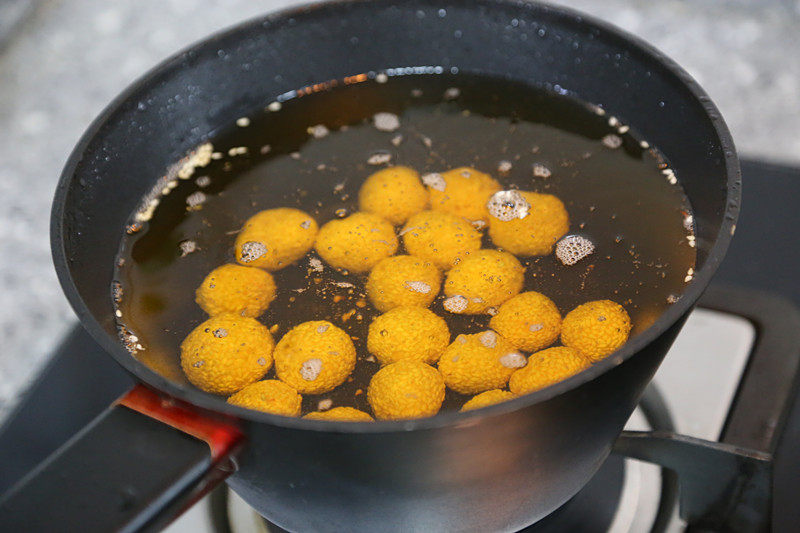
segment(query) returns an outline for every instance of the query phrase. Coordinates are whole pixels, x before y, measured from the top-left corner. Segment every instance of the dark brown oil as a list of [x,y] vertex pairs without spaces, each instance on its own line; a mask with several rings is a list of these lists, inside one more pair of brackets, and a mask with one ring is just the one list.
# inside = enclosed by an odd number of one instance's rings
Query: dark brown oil
[[[248,217],[263,209],[292,205],[311,213],[320,225],[343,213],[356,211],[359,186],[369,174],[385,166],[367,164],[374,154],[391,154],[391,164],[409,165],[423,174],[469,165],[494,176],[506,187],[555,194],[565,202],[570,215],[570,233],[589,237],[596,252],[572,266],[564,266],[553,256],[521,259],[527,268],[525,290],[538,290],[553,299],[563,314],[585,301],[608,298],[624,305],[634,321],[634,335],[649,326],[685,287],[685,279],[696,259],[691,243],[690,206],[679,184],[668,184],[664,160],[630,131],[621,134],[615,120],[593,106],[526,85],[460,73],[456,74],[361,77],[302,92],[283,102],[279,110],[264,109],[212,137],[214,150],[222,154],[163,196],[151,220],[123,239],[117,276],[122,292],[118,305],[120,326],[137,337],[135,356],[170,379],[187,384],[179,366],[179,346],[184,337],[206,317],[194,300],[194,292],[210,269],[233,260],[234,235]],[[363,306],[365,276],[344,274],[327,267],[321,274],[310,271],[308,258],[274,273],[279,295],[259,321],[270,327],[277,325],[276,341],[293,326],[304,321],[328,319],[352,335],[359,355],[352,379],[330,393],[304,398],[303,413],[316,409],[320,399],[332,398],[335,406],[350,405],[369,412],[365,388],[378,367],[366,350],[367,327],[377,312],[369,305]],[[452,336],[486,330],[490,316],[464,317],[444,312],[441,294],[431,308],[448,320]],[[378,131],[370,120],[378,111],[399,114],[401,127],[393,132]],[[199,209],[187,209],[187,198],[200,190],[206,197]],[[465,398],[449,391],[444,408],[459,408]],[[603,144],[601,138],[616,133],[624,142],[615,150]],[[540,163],[552,171],[549,178],[533,177],[532,166]],[[180,242],[195,242],[197,250],[182,257]],[[308,130],[321,123],[330,133],[318,138]],[[497,170],[503,160],[512,164],[507,174]]]

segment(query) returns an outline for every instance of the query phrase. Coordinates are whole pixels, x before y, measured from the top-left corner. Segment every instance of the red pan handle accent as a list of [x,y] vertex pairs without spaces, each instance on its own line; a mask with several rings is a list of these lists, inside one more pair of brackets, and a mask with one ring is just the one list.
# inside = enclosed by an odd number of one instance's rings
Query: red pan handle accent
[[235,456],[244,445],[244,435],[234,420],[211,418],[187,405],[165,397],[141,385],[137,385],[48,458],[0,499],[0,531],[58,531],[67,528],[88,531],[159,531],[205,494],[236,470]]
[[124,406],[170,426],[205,442],[210,446],[212,462],[216,463],[219,459],[227,456],[242,442],[243,433],[234,423],[230,423],[205,417],[193,410],[160,395],[140,383],[119,399],[115,404]]

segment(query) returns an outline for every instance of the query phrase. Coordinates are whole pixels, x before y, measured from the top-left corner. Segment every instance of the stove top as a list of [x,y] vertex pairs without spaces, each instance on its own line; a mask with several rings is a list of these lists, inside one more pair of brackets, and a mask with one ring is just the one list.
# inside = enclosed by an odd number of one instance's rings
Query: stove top
[[[791,531],[800,521],[800,508],[794,501],[800,488],[800,407],[795,387],[800,350],[800,279],[793,273],[800,256],[800,247],[781,245],[769,236],[784,236],[786,228],[800,227],[800,212],[793,204],[800,195],[800,170],[753,161],[743,161],[744,208],[730,252],[698,308],[690,317],[625,429],[669,431],[774,453],[772,531]],[[77,326],[54,354],[51,362],[0,431],[0,494],[131,386],[132,380]],[[677,511],[678,492],[675,474],[653,465],[613,454],[588,485],[575,497],[544,520],[527,528],[525,532],[676,532],[688,530]],[[234,531],[282,531],[259,517],[238,496],[222,487],[200,502],[167,529],[170,533]]]

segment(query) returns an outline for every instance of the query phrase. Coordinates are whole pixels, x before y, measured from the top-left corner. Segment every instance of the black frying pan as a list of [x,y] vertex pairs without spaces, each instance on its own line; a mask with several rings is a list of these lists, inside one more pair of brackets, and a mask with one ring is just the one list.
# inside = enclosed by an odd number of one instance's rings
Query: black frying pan
[[[230,486],[259,512],[285,529],[325,531],[361,530],[486,531],[519,529],[547,515],[574,495],[603,463],[646,386],[722,258],[734,229],[740,194],[739,167],[728,130],[708,97],[682,69],[646,44],[603,23],[565,9],[511,0],[447,1],[331,1],[258,18],[215,35],[167,60],[119,96],[90,127],[67,162],[54,200],[51,245],[63,288],[85,327],[106,350],[143,383],[28,478],[0,503],[0,529],[46,529],[71,524],[88,530],[155,528],[227,474]],[[127,219],[164,170],[217,130],[289,90],[317,82],[396,66],[436,65],[563,88],[634,125],[670,159],[693,206],[697,228],[698,269],[684,296],[647,331],[631,340],[618,353],[565,382],[503,404],[467,413],[445,413],[430,419],[367,424],[335,423],[286,418],[237,408],[218,398],[172,383],[135,360],[118,342],[109,294],[115,254]]]

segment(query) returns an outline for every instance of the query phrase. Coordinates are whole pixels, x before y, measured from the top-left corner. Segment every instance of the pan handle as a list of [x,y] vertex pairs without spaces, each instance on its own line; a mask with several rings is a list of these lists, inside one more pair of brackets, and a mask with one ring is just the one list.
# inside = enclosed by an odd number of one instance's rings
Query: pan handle
[[614,445],[614,452],[625,456],[659,465],[676,473],[679,483],[681,517],[693,526],[715,531],[760,532],[769,521],[771,513],[771,502],[772,458],[771,454],[663,431],[648,432],[624,431]]
[[161,396],[142,385],[137,385],[7,492],[0,500],[0,531],[54,531],[76,528],[86,531],[159,531],[236,469],[235,458],[243,442],[243,433],[233,423],[211,419]]

